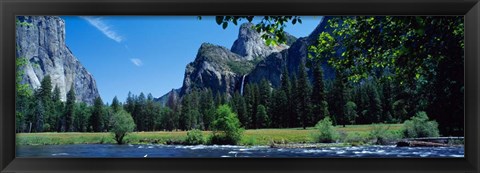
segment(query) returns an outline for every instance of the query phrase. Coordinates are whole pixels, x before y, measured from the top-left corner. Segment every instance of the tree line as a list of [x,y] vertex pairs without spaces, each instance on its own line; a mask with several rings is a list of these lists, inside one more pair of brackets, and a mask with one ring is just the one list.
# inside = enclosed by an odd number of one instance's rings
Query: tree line
[[[413,116],[407,111],[412,107],[402,97],[402,88],[394,86],[389,80],[372,79],[357,83],[349,82],[341,73],[337,73],[335,79],[324,81],[322,66],[318,63],[300,63],[299,71],[291,74],[285,66],[281,76],[281,85],[277,88],[272,87],[269,81],[264,79],[257,83],[246,83],[242,95],[238,90],[228,98],[226,93],[218,92],[214,94],[210,88],[194,89],[178,100],[171,93],[165,105],[155,101],[152,95],[142,93],[135,95],[129,92],[125,102],[121,103],[115,96],[110,105],[104,103],[100,97],[96,98],[91,106],[84,103],[75,101],[75,92],[73,86],[67,94],[67,98],[65,102],[60,101],[60,92],[58,86],[52,89],[51,76],[45,76],[41,82],[41,86],[30,95],[17,96],[17,113],[24,116],[17,116],[17,132],[109,132],[115,123],[112,117],[114,113],[124,109],[133,119],[136,131],[185,130],[199,129],[204,130],[211,130],[211,124],[215,119],[215,110],[222,105],[228,105],[237,116],[242,127],[246,129],[275,128],[311,127],[326,117],[330,117],[334,125],[385,123],[401,123]],[[312,79],[309,79],[305,64],[311,64]]]

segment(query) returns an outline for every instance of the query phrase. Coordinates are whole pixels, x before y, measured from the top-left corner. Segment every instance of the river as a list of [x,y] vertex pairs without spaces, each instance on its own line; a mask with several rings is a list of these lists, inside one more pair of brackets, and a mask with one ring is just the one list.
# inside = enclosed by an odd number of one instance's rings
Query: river
[[168,145],[126,145],[104,144],[79,144],[77,145],[44,145],[18,146],[16,151],[17,157],[40,157],[55,158],[59,157],[88,158],[142,158],[146,157],[161,158],[169,157],[188,158],[203,158],[236,157],[284,158],[299,157],[318,158],[327,157],[369,157],[384,158],[407,157],[428,157],[432,158],[439,157],[464,157],[464,147],[406,147],[384,146],[339,147],[329,147],[304,149],[282,148],[271,148],[267,146],[256,146],[252,147],[240,146],[208,146],[202,145],[190,146]]

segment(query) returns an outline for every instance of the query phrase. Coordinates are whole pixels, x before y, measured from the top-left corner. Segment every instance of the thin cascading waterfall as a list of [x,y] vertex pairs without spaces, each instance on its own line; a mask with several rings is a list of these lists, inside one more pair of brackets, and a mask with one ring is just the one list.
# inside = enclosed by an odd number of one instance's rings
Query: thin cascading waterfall
[[245,76],[247,75],[243,75],[241,84],[240,93],[243,97],[244,84]]

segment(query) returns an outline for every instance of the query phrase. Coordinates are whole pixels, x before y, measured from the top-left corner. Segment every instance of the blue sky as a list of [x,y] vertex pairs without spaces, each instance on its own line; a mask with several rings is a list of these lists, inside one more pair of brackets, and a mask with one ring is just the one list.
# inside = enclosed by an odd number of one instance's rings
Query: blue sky
[[[81,17],[75,16],[62,16],[66,24],[66,42],[71,51],[94,77],[101,96],[104,102],[110,102],[116,95],[122,103],[130,91],[137,96],[140,92],[151,93],[156,99],[174,88],[181,88],[186,65],[193,61],[201,44],[206,42],[230,48],[237,37],[239,26],[230,25],[225,30],[215,23],[214,17],[204,17],[199,21],[196,16],[106,16],[99,17],[95,16]],[[302,17],[302,24],[287,25],[286,31],[297,37],[307,36],[318,24],[322,17]]]

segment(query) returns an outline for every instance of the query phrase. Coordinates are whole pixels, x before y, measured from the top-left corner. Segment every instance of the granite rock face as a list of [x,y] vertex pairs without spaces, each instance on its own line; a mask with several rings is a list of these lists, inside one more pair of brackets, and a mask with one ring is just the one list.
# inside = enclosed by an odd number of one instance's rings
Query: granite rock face
[[233,71],[229,64],[232,62],[236,62],[243,61],[241,56],[231,52],[226,48],[219,46],[214,45],[207,43],[201,45],[198,51],[195,61],[187,65],[183,85],[180,94],[182,95],[189,92],[195,88],[199,89],[206,88],[211,88],[214,93],[218,92],[223,93],[233,93],[237,79],[239,75]]
[[73,84],[77,101],[84,102],[88,104],[93,104],[93,100],[100,95],[99,94],[94,77],[83,66],[66,45],[65,40],[65,24],[64,20],[56,16],[24,16],[16,18],[21,22],[26,23],[22,25],[17,24],[16,31],[16,39],[17,47],[16,54],[17,58],[27,58],[27,64],[23,67],[25,71],[22,82],[28,84],[34,89],[40,87],[40,82],[46,75],[50,75],[52,80],[52,87],[59,86],[62,101],[66,101],[66,94],[70,89]]
[[255,26],[251,23],[245,23],[240,26],[240,28],[237,40],[235,40],[231,48],[231,51],[241,56],[247,60],[252,60],[255,58],[263,58],[275,52],[279,52],[289,47],[287,45],[271,46],[267,46],[264,39],[261,38],[261,34],[259,33],[253,28]]

